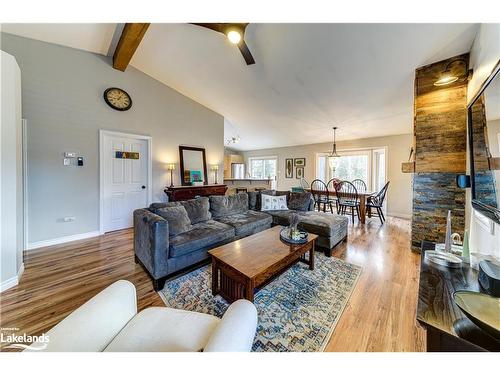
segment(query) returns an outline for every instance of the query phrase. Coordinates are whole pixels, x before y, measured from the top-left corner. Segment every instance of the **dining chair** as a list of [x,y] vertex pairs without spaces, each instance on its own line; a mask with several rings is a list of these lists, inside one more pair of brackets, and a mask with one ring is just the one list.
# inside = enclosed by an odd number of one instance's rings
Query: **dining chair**
[[327,186],[323,181],[319,179],[315,179],[311,184],[311,188],[310,189],[313,197],[314,203],[314,207],[318,207],[318,211],[321,211],[321,205],[323,205],[323,212],[326,212],[327,205],[329,205],[331,213],[333,214],[333,205],[332,207],[333,200],[330,198],[329,193]]
[[[336,192],[336,185],[339,185],[341,182],[341,180],[337,178],[333,178],[328,181],[327,186],[328,190]],[[338,214],[339,213],[339,209],[340,209],[337,196],[330,198],[335,202],[337,213]]]
[[366,207],[368,212],[370,212],[373,207],[376,211],[376,213],[380,220],[382,225],[385,221],[385,218],[383,212],[383,206],[386,195],[390,181],[388,181],[380,191],[375,195],[368,198]]
[[345,215],[349,209],[352,219],[354,225],[354,215],[356,211],[358,218],[360,220],[360,212],[359,207],[360,205],[359,200],[359,196],[356,188],[351,182],[347,181],[343,181],[338,185],[336,185],[336,195],[338,199],[339,206],[339,210],[340,214]]
[[365,182],[361,179],[356,179],[352,181],[352,183],[356,188],[359,194],[360,193],[365,193],[367,190],[367,186]]

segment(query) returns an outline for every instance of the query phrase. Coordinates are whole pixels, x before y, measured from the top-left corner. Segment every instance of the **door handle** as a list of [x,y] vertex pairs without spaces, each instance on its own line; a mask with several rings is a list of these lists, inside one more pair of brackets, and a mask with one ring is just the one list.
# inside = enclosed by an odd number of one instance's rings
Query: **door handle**
[[142,185],[141,188],[144,189],[147,187],[144,185]]

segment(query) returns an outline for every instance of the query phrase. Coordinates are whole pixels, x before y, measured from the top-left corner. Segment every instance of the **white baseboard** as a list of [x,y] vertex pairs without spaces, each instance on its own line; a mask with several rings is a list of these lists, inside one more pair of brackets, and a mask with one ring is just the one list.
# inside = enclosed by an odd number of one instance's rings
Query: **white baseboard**
[[6,290],[18,285],[18,277],[17,275],[13,277],[4,281],[0,284],[0,292],[4,292]]
[[411,214],[395,212],[389,212],[388,211],[387,216],[390,216],[400,218],[407,219],[411,219]]
[[31,250],[39,248],[44,247],[61,244],[69,242],[74,241],[96,237],[102,234],[99,230],[90,232],[73,235],[56,238],[53,239],[28,243],[26,250]]
[[18,282],[20,281],[25,269],[25,267],[24,262],[23,262],[20,267],[18,271],[18,276],[17,274]]
[[17,275],[1,283],[0,284],[0,293],[17,285],[18,285],[22,275],[24,271],[24,263],[22,263],[18,271]]

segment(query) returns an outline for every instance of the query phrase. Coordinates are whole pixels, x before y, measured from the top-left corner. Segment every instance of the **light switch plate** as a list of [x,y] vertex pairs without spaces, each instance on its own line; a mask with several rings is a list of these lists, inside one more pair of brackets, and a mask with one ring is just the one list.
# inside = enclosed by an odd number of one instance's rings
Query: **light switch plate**
[[63,161],[63,165],[66,166],[70,166],[71,164],[71,159],[67,158],[64,158]]

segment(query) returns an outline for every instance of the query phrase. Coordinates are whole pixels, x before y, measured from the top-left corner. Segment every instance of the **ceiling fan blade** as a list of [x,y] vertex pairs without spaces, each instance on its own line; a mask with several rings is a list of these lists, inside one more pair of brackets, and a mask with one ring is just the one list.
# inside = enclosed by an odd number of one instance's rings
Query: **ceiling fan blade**
[[252,65],[256,63],[244,39],[245,32],[248,25],[248,23],[192,23],[192,24],[225,34],[232,28],[236,28],[240,30],[242,37],[241,43],[238,43],[238,47],[245,60],[247,65]]
[[255,64],[255,61],[247,45],[243,39],[238,45],[238,47],[245,60],[247,65],[251,65]]

